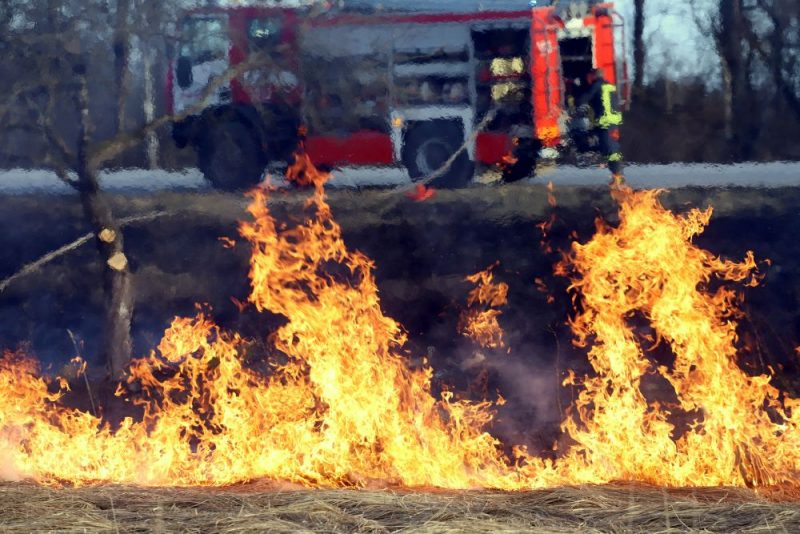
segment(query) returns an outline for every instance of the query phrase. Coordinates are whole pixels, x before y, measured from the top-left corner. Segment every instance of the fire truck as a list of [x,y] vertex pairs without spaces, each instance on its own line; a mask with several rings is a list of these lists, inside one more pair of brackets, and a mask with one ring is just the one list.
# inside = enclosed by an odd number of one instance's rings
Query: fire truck
[[592,68],[601,68],[624,102],[628,94],[623,20],[610,3],[560,1],[553,5],[528,7],[529,1],[496,2],[444,1],[436,10],[415,9],[411,0],[378,10],[361,4],[333,9],[240,6],[206,8],[188,12],[180,24],[180,39],[167,77],[170,111],[182,118],[173,125],[173,138],[179,147],[193,146],[197,152],[199,168],[215,187],[232,190],[250,187],[260,180],[266,167],[287,164],[300,144],[315,164],[323,169],[347,166],[392,166],[405,168],[412,180],[419,180],[444,167],[432,184],[442,187],[459,187],[471,180],[476,166],[494,166],[511,161],[525,161],[524,175],[533,173],[537,158],[556,158],[587,144],[574,142],[577,133],[586,133],[574,116],[574,102],[586,88],[585,75]]

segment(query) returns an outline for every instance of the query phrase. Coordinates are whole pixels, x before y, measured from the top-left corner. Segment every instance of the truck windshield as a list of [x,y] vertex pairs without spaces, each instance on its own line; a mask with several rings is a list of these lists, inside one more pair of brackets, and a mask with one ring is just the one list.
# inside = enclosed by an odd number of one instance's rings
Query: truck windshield
[[228,56],[229,40],[227,34],[227,20],[223,17],[192,17],[184,21],[182,29],[182,36],[180,50],[180,56],[189,58],[195,64],[224,59]]

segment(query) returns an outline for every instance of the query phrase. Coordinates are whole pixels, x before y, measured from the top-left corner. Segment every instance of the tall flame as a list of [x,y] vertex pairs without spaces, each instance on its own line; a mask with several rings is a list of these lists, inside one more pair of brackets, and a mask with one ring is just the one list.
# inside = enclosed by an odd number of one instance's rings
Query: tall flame
[[[751,251],[740,264],[719,259],[691,242],[708,224],[712,210],[694,210],[678,218],[658,204],[658,191],[635,192],[618,184],[614,193],[620,204],[620,225],[611,229],[599,222],[596,236],[586,245],[575,244],[565,266],[574,268],[573,288],[581,294],[582,310],[571,322],[578,346],[591,345],[588,356],[596,375],[582,379],[583,389],[575,404],[576,418],[568,418],[562,426],[576,443],[565,459],[573,481],[631,479],[669,485],[743,485],[760,486],[784,482],[797,482],[800,465],[800,407],[797,400],[784,398],[770,383],[770,376],[749,376],[737,366],[737,294],[723,285],[712,290],[721,281],[757,283],[757,267]],[[647,374],[662,376],[672,387],[678,400],[673,412],[646,398],[641,383]],[[645,341],[650,345],[666,343],[675,359],[671,365],[656,365],[648,353],[652,347],[642,347]],[[636,335],[636,314],[644,317],[656,333],[648,339]],[[670,414],[692,419],[686,429],[680,429],[669,419]]]
[[[576,244],[559,269],[573,278],[572,288],[580,295],[580,309],[571,321],[577,344],[587,347],[594,374],[581,379],[582,390],[563,426],[571,444],[554,460],[537,458],[519,447],[510,458],[503,453],[501,443],[486,431],[494,406],[432,394],[431,368],[412,369],[400,352],[407,338],[399,324],[383,314],[370,259],[347,249],[324,196],[325,176],[299,157],[304,179],[314,186],[304,224],[280,230],[267,207],[267,190],[255,190],[249,211],[253,220],[240,225],[241,235],[252,244],[250,301],[255,307],[285,316],[285,322],[270,338],[278,354],[269,358],[270,373],[259,372],[244,363],[251,342],[217,327],[206,315],[175,319],[155,352],[131,364],[129,393],[122,392],[140,412],[112,429],[98,416],[65,406],[60,400],[68,385],[45,381],[33,359],[11,352],[0,359],[0,454],[2,476],[35,480],[44,484],[116,482],[149,485],[223,485],[263,478],[317,486],[388,485],[520,489],[570,483],[638,480],[668,485],[746,485],[797,484],[800,461],[800,401],[782,396],[766,376],[747,376],[736,363],[737,295],[722,282],[757,282],[756,262],[750,252],[740,264],[719,259],[691,242],[709,221],[711,210],[676,216],[659,205],[657,192],[616,188],[621,223],[614,228],[599,224],[597,234],[586,244]],[[643,383],[653,375],[673,390],[674,407],[647,397]],[[644,343],[669,346],[674,362],[658,364]],[[478,289],[492,284],[491,275],[477,273]],[[655,334],[642,333],[637,324],[646,322]]]
[[454,400],[446,393],[439,402],[430,393],[431,369],[410,370],[399,352],[406,339],[398,323],[382,314],[371,261],[360,253],[347,250],[324,196],[324,184],[328,176],[317,172],[313,178],[315,190],[306,207],[313,213],[304,224],[279,233],[268,211],[263,192],[257,192],[249,210],[255,222],[242,224],[241,232],[253,245],[250,274],[254,288],[249,300],[260,310],[267,310],[287,316],[288,321],[274,336],[276,348],[286,354],[294,365],[307,371],[303,376],[304,394],[314,410],[309,416],[314,428],[297,447],[298,467],[312,474],[317,481],[342,482],[351,477],[396,481],[408,485],[430,485],[456,487],[507,485],[504,460],[497,452],[498,441],[480,430],[492,418],[488,403],[473,404]]
[[224,485],[263,477],[312,485],[364,485],[374,481],[411,486],[515,488],[520,482],[499,450],[499,442],[482,429],[492,418],[491,404],[456,400],[447,392],[438,400],[431,394],[431,369],[411,370],[399,352],[406,338],[398,323],[382,314],[371,261],[361,253],[348,251],[323,195],[326,176],[307,164],[303,174],[316,188],[307,205],[309,216],[304,224],[280,232],[267,208],[265,190],[254,191],[250,211],[254,221],[241,224],[241,233],[252,245],[250,300],[257,308],[284,315],[288,321],[271,338],[285,359],[274,363],[271,377],[265,378],[243,364],[244,341],[236,335],[223,332],[205,316],[175,320],[155,353],[132,364],[129,380],[142,388],[135,400],[144,413],[140,422],[128,417],[113,431],[92,415],[59,405],[60,393],[51,393],[31,359],[12,354],[0,361],[0,388],[5,394],[0,400],[0,446],[20,476],[45,483],[85,484],[108,481],[155,485]]

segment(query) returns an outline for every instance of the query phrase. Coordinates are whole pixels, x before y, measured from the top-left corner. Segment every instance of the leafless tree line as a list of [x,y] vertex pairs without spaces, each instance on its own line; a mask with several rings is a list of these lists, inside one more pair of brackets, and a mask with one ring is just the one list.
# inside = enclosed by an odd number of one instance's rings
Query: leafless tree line
[[100,187],[99,171],[127,153],[147,143],[151,161],[156,158],[154,136],[172,121],[198,111],[211,93],[250,67],[258,58],[243,63],[209,83],[204,100],[174,116],[156,113],[154,73],[144,72],[144,102],[137,102],[143,116],[131,121],[132,72],[131,65],[136,52],[140,63],[151,68],[158,60],[162,63],[172,38],[175,16],[180,6],[157,0],[11,0],[0,5],[0,51],[4,58],[0,80],[5,101],[0,107],[0,119],[11,138],[34,144],[39,152],[36,164],[51,169],[60,180],[79,194],[86,220],[90,223],[96,246],[104,265],[102,282],[105,296],[102,355],[114,380],[121,378],[131,355],[131,323],[134,306],[134,287],[121,227]]
[[[702,43],[684,43],[687,48],[695,47],[697,58],[709,52],[715,56],[720,74],[718,84],[711,73],[703,73],[691,79],[680,79],[667,70],[645,85],[644,80],[648,57],[644,34],[646,0],[634,0],[633,35],[634,82],[633,87],[634,105],[632,113],[645,113],[652,129],[662,138],[667,137],[671,130],[686,129],[687,124],[678,124],[671,114],[676,100],[683,100],[687,111],[681,120],[695,123],[695,130],[715,142],[722,139],[716,152],[693,152],[720,161],[736,161],[778,158],[798,158],[800,153],[790,140],[800,133],[800,4],[795,0],[716,0],[710,3],[690,0],[687,7],[688,23],[695,24],[701,36],[709,36],[714,50],[706,51]],[[661,102],[668,115],[654,123],[653,103]],[[681,160],[692,150],[681,151],[681,147],[673,147],[676,159]],[[633,152],[626,155],[635,160],[645,155]]]

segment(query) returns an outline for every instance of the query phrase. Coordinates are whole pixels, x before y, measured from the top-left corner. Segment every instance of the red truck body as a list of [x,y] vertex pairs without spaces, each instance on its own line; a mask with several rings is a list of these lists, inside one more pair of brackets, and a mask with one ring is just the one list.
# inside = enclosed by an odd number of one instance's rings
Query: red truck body
[[[244,113],[252,129],[269,132],[272,124],[253,125],[259,108],[292,110],[307,132],[305,148],[314,163],[325,166],[408,164],[415,157],[404,153],[405,137],[410,125],[431,121],[458,123],[471,161],[487,165],[499,164],[509,151],[512,137],[529,136],[552,154],[569,142],[569,113],[571,101],[582,89],[581,81],[588,69],[602,68],[608,81],[616,85],[624,101],[628,93],[621,19],[610,4],[602,3],[566,17],[551,6],[515,11],[486,11],[459,13],[369,13],[335,12],[316,14],[300,9],[250,7],[214,8],[188,12],[183,23],[183,40],[168,78],[169,101],[175,112],[196,106],[207,83],[260,50],[275,60],[258,74],[246,73],[225,84],[195,115],[202,115],[209,108],[255,109]],[[491,107],[499,117],[475,130]],[[216,124],[209,119],[203,127]]]

